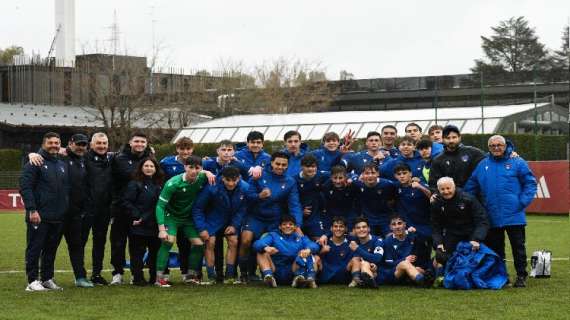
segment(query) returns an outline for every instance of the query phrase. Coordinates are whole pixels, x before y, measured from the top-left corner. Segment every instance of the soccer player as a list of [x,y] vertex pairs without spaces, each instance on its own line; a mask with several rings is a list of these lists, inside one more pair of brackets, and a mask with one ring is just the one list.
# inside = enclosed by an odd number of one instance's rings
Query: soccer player
[[263,233],[278,230],[280,218],[283,214],[290,213],[295,219],[295,226],[301,226],[303,219],[303,215],[299,200],[299,196],[297,186],[295,180],[291,177],[284,175],[287,169],[289,156],[283,152],[279,151],[272,154],[271,159],[271,170],[263,170],[263,175],[258,180],[252,179],[249,181],[250,187],[248,194],[248,201],[250,201],[250,206],[246,222],[243,226],[241,236],[241,241],[239,249],[240,283],[248,283],[249,250],[254,239],[258,239]]
[[[20,182],[20,191],[26,210],[25,217],[27,229],[25,257],[26,273],[28,280],[27,291],[62,290],[53,280],[54,272],[54,264],[63,226],[64,217],[69,205],[70,184],[67,164],[57,156],[61,143],[60,136],[56,133],[48,132],[43,137],[40,153],[44,160],[43,166],[37,166],[27,162],[23,167]],[[41,278],[39,278],[39,265],[41,259]]]
[[432,141],[427,139],[422,139],[417,143],[416,147],[422,159],[422,177],[425,182],[429,182],[429,177],[431,169],[431,164],[432,160],[431,153]]
[[291,131],[286,132],[284,136],[285,147],[283,150],[283,152],[289,155],[289,161],[287,170],[285,174],[289,176],[294,177],[300,173],[301,169],[301,160],[305,154],[309,151],[308,145],[302,142],[300,132],[293,130],[289,130]]
[[430,190],[425,182],[420,182],[420,178],[412,177],[411,170],[407,164],[401,163],[394,168],[394,175],[399,183],[396,193],[396,210],[399,216],[408,221],[409,231],[414,232],[416,240],[416,254],[420,261],[429,261],[433,242],[431,237],[432,233],[430,222],[430,205],[429,200],[431,196]]
[[300,287],[307,286],[311,288],[316,288],[315,276],[319,257],[315,255],[319,250],[319,246],[308,238],[297,233],[296,219],[290,215],[286,214],[280,217],[279,230],[270,232],[254,243],[254,248],[257,253],[257,257],[258,263],[263,275],[264,281],[269,287],[277,287],[277,284],[286,285],[290,284],[294,287]]
[[[255,180],[261,176],[263,168],[268,167],[271,160],[271,156],[263,150],[264,138],[263,134],[258,131],[252,131],[248,133],[246,141],[247,141],[246,147],[239,148],[235,154],[236,159],[244,164],[246,168],[248,168],[249,173]],[[244,180],[250,178],[247,176],[241,176]]]
[[428,134],[432,142],[436,142],[442,144],[443,142],[442,136],[443,128],[441,125],[435,124],[436,125],[432,125],[428,130]]
[[402,216],[395,214],[390,221],[390,228],[392,232],[383,242],[383,258],[378,267],[378,274],[376,279],[379,284],[398,284],[403,283],[406,279],[410,279],[415,283],[421,285],[425,284],[431,285],[432,276],[430,272],[426,273],[425,266],[429,265],[429,256],[424,260],[419,259],[416,253],[416,241],[414,233],[407,233],[406,222]]
[[381,141],[381,134],[375,131],[372,131],[367,134],[366,143],[366,149],[356,153],[349,153],[343,156],[340,163],[347,168],[347,171],[352,180],[356,180],[363,171],[365,164],[374,163],[379,167],[385,160],[386,156],[380,151]]
[[[135,170],[133,178],[129,183],[127,187],[123,202],[124,207],[128,209],[131,220],[129,235],[129,245],[130,263],[133,285],[142,286],[156,283],[156,263],[157,253],[161,244],[157,236],[157,225],[155,211],[157,201],[160,194],[164,175],[160,169],[158,162],[153,158],[148,158],[142,160]],[[149,272],[149,281],[147,282],[144,277],[143,270],[144,265],[143,260],[144,255],[148,249]]]
[[225,237],[228,246],[226,260],[226,271],[224,283],[229,284],[234,284],[236,276],[236,262],[239,230],[246,213],[246,191],[247,193],[250,185],[240,179],[240,173],[239,169],[233,166],[226,166],[221,171],[219,180],[217,184],[208,186],[201,192],[192,208],[193,219],[195,224],[196,229],[199,233],[200,237],[206,244],[206,248],[205,255],[207,267],[208,279],[204,284],[216,284],[216,273],[220,273],[223,271],[214,269],[216,259],[215,250],[215,245],[217,241],[217,237]]
[[328,174],[319,172],[317,165],[317,160],[312,154],[306,154],[301,161],[301,166],[302,170],[295,178],[297,185],[301,206],[303,210],[303,221],[302,230],[305,235],[316,241],[319,237],[325,233],[329,226],[329,222],[325,218],[323,213],[324,205],[321,193],[324,184],[328,178]]
[[362,175],[362,181],[354,181],[353,183],[357,191],[356,204],[356,211],[358,216],[363,216],[367,218],[369,222],[370,231],[373,235],[382,237],[389,233],[389,218],[393,212],[393,202],[395,194],[395,183],[390,180],[379,178],[378,166],[374,163],[368,163],[364,168]]
[[332,217],[342,217],[345,219],[347,226],[347,230],[352,230],[356,214],[354,202],[357,195],[357,191],[353,184],[349,183],[349,181],[345,167],[338,165],[331,168],[331,178],[323,185],[322,195],[324,203],[324,213],[326,222],[332,221]]
[[228,166],[233,166],[239,169],[241,174],[246,180],[249,174],[248,172],[250,168],[243,163],[239,161],[235,158],[235,149],[233,143],[229,140],[222,140],[216,150],[217,154],[217,158],[210,158],[203,160],[203,169],[208,171],[219,177],[221,173],[222,169]]
[[382,146],[380,149],[381,153],[382,151],[386,157],[391,156],[389,157],[396,158],[399,154],[399,150],[395,147],[395,143],[397,136],[397,128],[392,125],[384,125],[381,130],[381,136]]
[[[419,142],[422,137],[422,128],[417,124],[412,122],[408,124],[405,128],[406,136],[408,136],[412,138],[415,142],[415,143]],[[437,142],[434,142],[432,146],[432,154],[431,152],[432,159],[441,153],[442,153],[444,148],[442,144]]]
[[401,139],[399,143],[399,147],[400,155],[395,158],[390,158],[381,165],[380,170],[381,176],[386,179],[396,181],[394,174],[394,167],[401,163],[406,163],[412,170],[412,175],[415,177],[422,177],[422,159],[419,153],[415,152],[416,147],[415,146],[416,142],[409,136],[406,136]]
[[319,284],[343,284],[352,287],[356,287],[361,283],[360,274],[360,257],[354,257],[354,253],[350,248],[349,244],[350,242],[346,235],[347,231],[347,227],[346,220],[342,217],[335,217],[332,219],[331,236],[322,247],[319,255],[321,259],[318,278]]
[[349,247],[355,256],[360,258],[362,284],[364,287],[377,288],[376,277],[378,266],[382,259],[384,250],[382,240],[370,233],[371,229],[367,218],[363,217],[358,217],[355,222],[353,231],[354,235],[349,244]]
[[317,165],[319,172],[325,173],[329,173],[332,167],[339,164],[343,155],[350,152],[350,147],[353,141],[352,139],[353,133],[350,129],[344,138],[344,145],[340,145],[340,138],[338,134],[334,132],[329,132],[325,133],[322,139],[322,146],[310,153],[315,156],[317,160]]
[[167,181],[161,192],[156,208],[156,215],[159,233],[158,235],[162,242],[157,258],[157,284],[162,287],[168,287],[170,286],[164,276],[164,271],[167,265],[170,250],[172,246],[176,241],[177,235],[177,231],[182,228],[184,237],[188,238],[192,246],[189,258],[189,277],[188,282],[194,284],[200,284],[199,273],[200,275],[203,252],[203,242],[200,238],[194,226],[191,216],[191,208],[198,194],[203,188],[207,181],[206,173],[202,172],[202,160],[196,156],[191,156],[186,159],[185,168],[185,173],[176,176]]

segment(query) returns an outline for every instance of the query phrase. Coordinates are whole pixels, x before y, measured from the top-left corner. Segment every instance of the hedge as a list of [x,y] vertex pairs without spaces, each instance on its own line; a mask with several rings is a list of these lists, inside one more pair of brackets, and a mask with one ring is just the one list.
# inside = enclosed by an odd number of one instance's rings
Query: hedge
[[[515,150],[525,159],[530,161],[537,160],[562,160],[567,159],[567,146],[568,138],[565,136],[556,136],[542,135],[544,136],[504,134],[504,136],[515,144]],[[22,151],[13,149],[0,149],[0,171],[19,171],[21,162]],[[462,136],[462,140],[465,145],[475,146],[485,151],[487,150],[487,140],[492,135],[476,135],[466,134]],[[194,154],[202,156],[215,156],[216,152],[217,144],[212,143],[208,144],[199,144],[195,145]],[[168,144],[161,144],[159,145],[153,145],[158,159],[162,159],[165,156],[176,153],[174,145]],[[279,141],[265,142],[265,150],[270,153],[283,148],[283,142]],[[353,149],[358,150],[364,146],[364,139],[355,142]],[[318,147],[321,141],[306,141],[311,149]]]

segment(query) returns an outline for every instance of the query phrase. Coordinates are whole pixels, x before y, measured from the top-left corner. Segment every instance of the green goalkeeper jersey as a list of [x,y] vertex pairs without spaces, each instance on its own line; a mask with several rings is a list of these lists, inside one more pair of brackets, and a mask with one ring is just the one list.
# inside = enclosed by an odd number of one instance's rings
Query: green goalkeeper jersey
[[167,181],[161,192],[156,209],[156,216],[158,224],[160,225],[165,223],[165,217],[167,216],[177,222],[192,222],[191,217],[191,211],[192,205],[197,197],[198,193],[202,190],[207,180],[205,173],[200,172],[194,182],[190,183],[185,180],[185,173],[183,173],[173,177]]

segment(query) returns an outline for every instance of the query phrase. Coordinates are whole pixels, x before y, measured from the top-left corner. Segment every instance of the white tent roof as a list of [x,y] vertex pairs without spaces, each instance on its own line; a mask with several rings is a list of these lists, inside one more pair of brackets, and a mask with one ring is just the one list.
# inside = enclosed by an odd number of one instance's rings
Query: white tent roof
[[[190,137],[195,143],[211,143],[226,139],[236,142],[243,142],[250,131],[254,130],[263,132],[267,141],[281,140],[284,133],[289,130],[296,130],[300,132],[304,140],[320,140],[324,133],[332,131],[342,135],[350,130],[356,131],[356,138],[364,138],[369,131],[380,130],[383,126],[388,124],[396,126],[400,133],[404,132],[404,126],[410,122],[415,122],[425,129],[436,123],[443,126],[451,123],[459,127],[462,133],[482,133],[483,126],[485,133],[494,132],[502,118],[534,108],[534,104],[522,104],[523,105],[488,106],[483,108],[483,117],[481,117],[481,107],[438,108],[436,118],[436,108],[425,109],[397,110],[333,112],[310,113],[276,114],[242,115],[232,116],[208,121],[180,130],[175,137],[174,141],[184,136]],[[540,103],[537,107],[548,105],[548,103]]]

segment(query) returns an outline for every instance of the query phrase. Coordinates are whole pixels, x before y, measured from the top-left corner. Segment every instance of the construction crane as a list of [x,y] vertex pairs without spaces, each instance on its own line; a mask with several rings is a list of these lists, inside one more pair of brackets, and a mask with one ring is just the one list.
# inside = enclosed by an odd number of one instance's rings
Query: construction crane
[[55,48],[55,44],[58,36],[61,29],[61,24],[58,24],[55,34],[53,39],[48,53],[46,59],[46,64],[49,64],[50,60],[51,57]]

